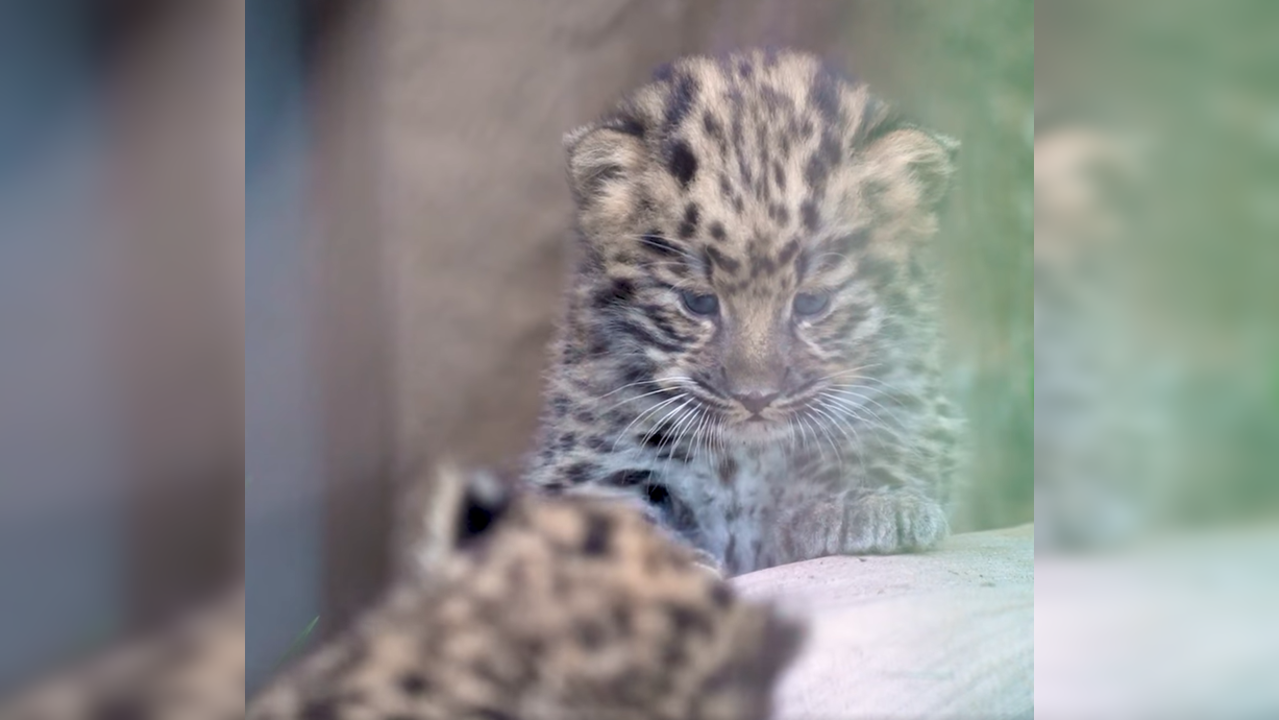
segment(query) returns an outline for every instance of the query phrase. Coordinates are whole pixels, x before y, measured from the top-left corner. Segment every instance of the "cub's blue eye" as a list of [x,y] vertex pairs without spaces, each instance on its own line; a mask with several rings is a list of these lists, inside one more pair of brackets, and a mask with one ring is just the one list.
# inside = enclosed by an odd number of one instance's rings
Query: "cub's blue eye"
[[715,315],[718,310],[718,300],[716,296],[712,294],[703,294],[686,290],[681,292],[681,299],[686,309],[691,313],[697,315],[708,316]]
[[830,305],[830,294],[825,292],[813,292],[811,293],[800,293],[795,296],[793,303],[794,313],[799,316],[810,317],[823,313]]

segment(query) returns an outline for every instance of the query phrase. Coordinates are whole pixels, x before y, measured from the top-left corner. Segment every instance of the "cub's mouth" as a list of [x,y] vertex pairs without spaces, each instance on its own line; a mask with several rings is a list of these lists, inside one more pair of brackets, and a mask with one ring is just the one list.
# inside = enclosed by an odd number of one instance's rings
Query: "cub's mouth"
[[723,435],[739,444],[760,445],[784,441],[791,437],[792,432],[788,420],[784,417],[766,417],[760,414],[756,414],[724,424]]
[[678,379],[668,391],[682,399],[673,403],[676,408],[686,399],[699,408],[689,412],[705,414],[705,421],[693,420],[684,429],[694,436],[706,434],[702,442],[753,445],[824,440],[826,436],[823,419],[820,414],[808,409],[816,400],[817,395],[814,391],[820,384],[818,380],[808,380],[781,393],[741,396],[730,393],[712,379],[692,372],[689,377]]

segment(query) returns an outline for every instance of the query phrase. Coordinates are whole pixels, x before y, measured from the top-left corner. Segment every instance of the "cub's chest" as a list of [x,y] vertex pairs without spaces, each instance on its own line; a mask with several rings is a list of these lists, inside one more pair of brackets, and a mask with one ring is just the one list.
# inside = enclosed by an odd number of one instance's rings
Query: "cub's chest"
[[[818,490],[805,481],[805,475],[812,470],[811,461],[780,448],[741,448],[703,458],[671,473],[667,478],[669,490],[692,510],[702,535],[712,545],[726,544],[731,536],[749,536],[779,508],[799,503]],[[713,552],[724,548],[710,547]]]
[[816,458],[783,446],[757,448],[751,447],[734,448],[695,459],[691,464],[669,471],[667,479],[671,491],[687,501],[708,509],[718,508],[726,510],[768,504],[809,492],[807,478],[817,479],[829,470]]

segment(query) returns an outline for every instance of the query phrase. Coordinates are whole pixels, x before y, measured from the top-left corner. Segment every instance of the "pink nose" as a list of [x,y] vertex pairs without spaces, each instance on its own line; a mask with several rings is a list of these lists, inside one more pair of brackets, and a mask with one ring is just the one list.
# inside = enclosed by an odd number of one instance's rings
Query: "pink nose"
[[758,415],[774,401],[779,395],[775,392],[769,393],[745,393],[734,395],[735,398],[746,410],[754,415]]

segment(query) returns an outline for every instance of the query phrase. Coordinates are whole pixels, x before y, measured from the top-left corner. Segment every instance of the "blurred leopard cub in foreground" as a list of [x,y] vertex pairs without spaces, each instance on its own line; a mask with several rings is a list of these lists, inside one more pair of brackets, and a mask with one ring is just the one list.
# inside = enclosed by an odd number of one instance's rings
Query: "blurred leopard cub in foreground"
[[653,518],[731,574],[832,554],[897,552],[930,548],[948,533],[947,511],[962,422],[941,388],[931,243],[954,167],[957,142],[904,121],[860,84],[837,75],[807,53],[755,50],[721,58],[689,57],[672,63],[597,122],[567,135],[568,167],[576,204],[580,254],[554,354],[542,427],[528,480],[555,493],[604,495],[636,501]]
[[[687,550],[664,537],[645,520],[626,509],[588,499],[547,500],[515,495],[485,476],[469,479],[450,471],[431,486],[429,536],[414,538],[414,572],[397,584],[389,598],[348,632],[289,670],[248,705],[249,718],[391,718],[430,720],[762,720],[769,715],[773,686],[801,642],[802,630],[764,607],[737,600],[728,586],[693,563]],[[52,678],[0,706],[0,717],[15,720],[228,720],[246,717],[244,590],[242,584],[171,625]]]
[[801,630],[765,607],[738,600],[727,585],[694,563],[688,550],[669,540],[641,516],[615,504],[587,498],[551,500],[515,492],[492,477],[445,472],[434,486],[432,537],[417,544],[417,579],[402,584],[348,632],[286,673],[250,704],[248,718],[388,718],[447,720],[762,720],[769,715],[773,685],[800,643]]

